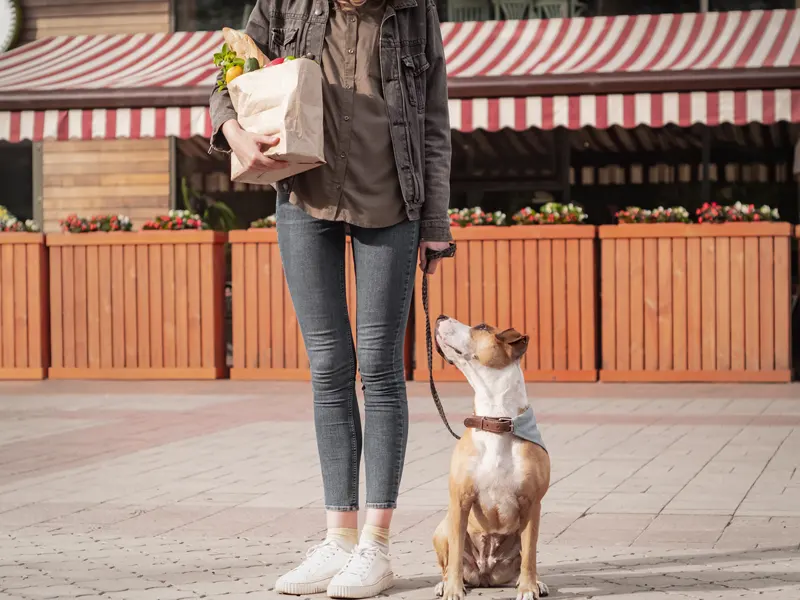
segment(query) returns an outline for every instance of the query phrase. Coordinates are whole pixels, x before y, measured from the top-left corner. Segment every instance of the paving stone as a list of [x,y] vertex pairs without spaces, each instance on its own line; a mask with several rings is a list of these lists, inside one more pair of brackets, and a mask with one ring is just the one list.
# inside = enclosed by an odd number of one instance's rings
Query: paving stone
[[[135,395],[118,383],[44,382],[22,387],[0,384],[0,600],[51,598],[150,600],[280,598],[271,590],[277,577],[302,559],[308,545],[322,538],[325,522],[308,384],[257,382],[141,382]],[[539,543],[539,571],[556,597],[640,600],[706,600],[760,597],[765,600],[800,599],[800,468],[800,386],[619,386],[535,384],[530,391],[552,459],[552,486],[544,501]],[[410,439],[391,548],[398,585],[386,595],[403,600],[429,599],[440,575],[431,543],[432,532],[446,512],[451,441],[444,432],[424,384],[409,384]],[[441,384],[441,392],[453,422],[471,409],[471,394],[462,384]],[[469,597],[514,599],[514,589],[473,590]]]

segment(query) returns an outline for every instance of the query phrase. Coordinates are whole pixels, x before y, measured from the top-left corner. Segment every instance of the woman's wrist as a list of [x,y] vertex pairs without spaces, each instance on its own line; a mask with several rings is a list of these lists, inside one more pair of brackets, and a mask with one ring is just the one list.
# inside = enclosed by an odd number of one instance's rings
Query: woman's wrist
[[236,119],[230,119],[221,125],[221,130],[225,136],[227,138],[241,131],[241,127]]

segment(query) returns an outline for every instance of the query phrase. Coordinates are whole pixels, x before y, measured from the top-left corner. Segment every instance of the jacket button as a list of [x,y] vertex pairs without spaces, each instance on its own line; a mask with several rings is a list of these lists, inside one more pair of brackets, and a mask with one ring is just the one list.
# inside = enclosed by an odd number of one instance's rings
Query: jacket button
[[322,11],[318,9],[314,12],[315,16],[320,16],[322,15]]

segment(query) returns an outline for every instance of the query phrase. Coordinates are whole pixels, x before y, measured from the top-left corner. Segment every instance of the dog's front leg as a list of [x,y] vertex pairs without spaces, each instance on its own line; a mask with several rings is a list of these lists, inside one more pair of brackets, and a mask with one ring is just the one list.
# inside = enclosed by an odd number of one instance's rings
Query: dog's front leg
[[465,596],[464,575],[464,555],[468,521],[474,499],[472,493],[468,493],[463,487],[453,485],[451,481],[450,499],[448,511],[449,515],[449,535],[448,560],[446,578],[442,596],[444,600],[463,600]]
[[541,513],[541,502],[535,502],[530,506],[527,522],[521,534],[521,564],[517,600],[537,600],[541,597],[548,595],[547,586],[538,580],[537,565],[537,546]]

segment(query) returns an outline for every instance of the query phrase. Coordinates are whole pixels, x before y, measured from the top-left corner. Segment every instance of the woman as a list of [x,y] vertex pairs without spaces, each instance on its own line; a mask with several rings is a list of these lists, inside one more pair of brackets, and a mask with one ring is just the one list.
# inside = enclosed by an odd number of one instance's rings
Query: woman
[[[403,367],[403,345],[418,255],[421,268],[433,273],[437,264],[426,264],[425,249],[444,250],[451,239],[447,212],[449,200],[450,140],[444,53],[434,0],[295,0],[259,0],[245,29],[267,56],[307,56],[322,64],[326,164],[277,184],[278,239],[286,278],[309,356],[314,396],[314,417],[322,472],[328,529],[325,542],[310,549],[304,562],[276,582],[276,592],[298,595],[327,591],[331,597],[370,598],[393,585],[388,553],[390,524],[398,495],[407,440],[408,416]],[[215,91],[210,99],[214,131],[212,148],[233,151],[246,167],[269,170],[281,167],[262,153],[278,140],[246,132],[239,126],[227,92]],[[366,474],[366,524],[359,540],[357,526],[359,467],[362,448],[362,431],[355,390],[356,363],[362,378],[366,412],[363,439]],[[351,234],[356,276],[357,300],[357,352],[352,339],[345,294],[345,233]]]

